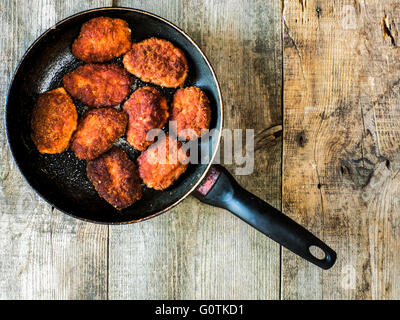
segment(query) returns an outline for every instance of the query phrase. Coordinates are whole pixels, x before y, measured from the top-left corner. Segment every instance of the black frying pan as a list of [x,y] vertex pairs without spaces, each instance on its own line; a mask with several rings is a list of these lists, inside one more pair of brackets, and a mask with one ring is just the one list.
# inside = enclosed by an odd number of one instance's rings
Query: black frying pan
[[[219,145],[222,126],[222,100],[218,82],[208,60],[191,38],[178,28],[161,17],[139,10],[124,8],[100,8],[79,13],[60,22],[53,28],[44,33],[27,51],[16,70],[9,89],[6,111],[6,131],[10,148],[17,165],[31,187],[54,207],[74,217],[93,222],[111,224],[133,223],[145,220],[165,212],[192,194],[204,202],[227,209],[266,235],[300,256],[324,269],[332,267],[336,259],[335,252],[312,234],[270,205],[240,187],[229,173],[223,167],[211,164]],[[82,63],[71,54],[71,44],[79,33],[81,25],[90,19],[99,16],[105,16],[124,19],[128,22],[132,30],[132,41],[139,41],[153,36],[169,40],[185,52],[189,65],[189,75],[185,86],[195,85],[203,89],[209,97],[212,108],[211,129],[218,129],[218,134],[211,136],[207,142],[199,143],[200,150],[208,149],[209,161],[205,164],[191,164],[186,171],[173,186],[164,191],[157,191],[143,187],[143,198],[130,207],[120,212],[100,198],[85,175],[86,162],[76,158],[70,150],[58,155],[39,154],[30,137],[30,116],[38,95],[46,91],[62,86],[62,78],[64,74],[73,70]],[[121,139],[117,142],[134,161],[139,154]],[[309,250],[313,245],[324,251],[324,257],[317,258]],[[170,102],[175,90],[157,87]],[[134,83],[131,91],[146,84],[132,76]],[[80,117],[86,108],[79,101],[75,101]],[[112,62],[122,65],[120,57]]]

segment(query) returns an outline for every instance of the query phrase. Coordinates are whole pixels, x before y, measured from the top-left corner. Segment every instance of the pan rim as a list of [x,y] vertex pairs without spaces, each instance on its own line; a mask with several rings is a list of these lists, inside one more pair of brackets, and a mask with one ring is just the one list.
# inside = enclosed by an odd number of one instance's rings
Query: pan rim
[[[26,50],[20,59],[14,71],[8,88],[4,113],[4,124],[7,143],[14,162],[20,173],[29,186],[44,200],[52,207],[74,218],[87,222],[104,225],[119,225],[130,224],[148,220],[168,211],[179,204],[195,190],[201,183],[206,176],[217,154],[221,139],[223,124],[223,101],[220,86],[214,70],[205,54],[191,37],[187,33],[171,22],[158,15],[140,9],[124,7],[100,7],[79,12],[61,20],[41,34]],[[60,208],[50,201],[32,185],[23,172],[15,156],[15,152],[10,141],[7,117],[10,92],[13,86],[15,78],[28,55],[36,45],[54,29],[73,18],[95,12],[108,11],[106,10],[123,11],[127,11],[134,12],[152,17],[157,19],[163,23],[169,25],[184,36],[196,49],[200,53],[211,73],[215,83],[220,107],[218,117],[220,120],[217,127],[218,133],[217,140],[215,144],[215,148],[204,171],[197,181],[182,197],[167,207],[157,212],[142,218],[125,221],[113,222],[99,221],[78,216]]]

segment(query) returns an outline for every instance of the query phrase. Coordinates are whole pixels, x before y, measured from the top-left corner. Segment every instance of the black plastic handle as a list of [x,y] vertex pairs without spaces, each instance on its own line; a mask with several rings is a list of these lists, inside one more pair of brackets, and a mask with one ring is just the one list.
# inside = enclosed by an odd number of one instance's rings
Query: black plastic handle
[[[227,170],[221,166],[217,165],[213,165],[206,178],[194,193],[197,198],[203,202],[215,206],[227,209],[240,218],[267,236],[301,257],[324,269],[328,269],[332,267],[336,260],[336,253],[317,237],[278,210],[241,187]],[[313,255],[309,249],[314,246],[317,247],[323,251],[325,255],[322,259]]]

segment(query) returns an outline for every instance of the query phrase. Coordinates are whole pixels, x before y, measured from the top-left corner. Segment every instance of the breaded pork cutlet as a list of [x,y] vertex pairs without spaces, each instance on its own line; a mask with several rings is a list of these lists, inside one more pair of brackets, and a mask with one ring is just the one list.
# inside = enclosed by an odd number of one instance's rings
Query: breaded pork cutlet
[[124,54],[131,49],[131,31],[126,21],[119,19],[115,19],[107,17],[98,17],[90,20],[82,25],[80,33],[73,43],[72,48],[73,55],[79,59],[89,63],[96,62],[105,62],[120,56]]
[[71,96],[81,101],[89,107],[115,106],[119,104],[126,98],[130,91],[131,81],[129,74],[122,68],[114,64],[86,64],[80,66],[73,71],[64,75],[63,80],[64,87]]
[[170,121],[176,121],[177,136],[182,140],[191,140],[202,136],[202,130],[209,129],[211,116],[210,102],[205,93],[197,87],[180,88],[175,92],[171,106],[171,114]]
[[137,168],[134,162],[131,161],[127,155],[121,148],[114,147],[94,160],[88,160],[86,170],[88,179],[89,179],[100,196],[117,209],[120,210],[131,205],[142,197],[142,190]]
[[123,62],[126,69],[131,73],[139,78],[143,81],[152,83],[163,87],[172,88],[183,86],[188,73],[188,66],[186,58],[184,54],[180,49],[175,47],[171,42],[153,37],[132,45],[132,49],[124,55]]
[[32,112],[31,121],[31,137],[39,152],[51,154],[60,153],[68,148],[71,137],[77,126],[77,121],[78,117],[75,105],[72,100],[64,89],[65,88],[58,88],[44,93],[39,96],[36,104]]
[[147,139],[147,133],[152,129],[161,129],[165,124],[169,115],[168,111],[167,100],[154,88],[148,86],[137,89],[123,105],[123,110],[127,113],[129,117],[127,133],[127,140],[131,146],[137,150],[142,151],[152,144],[152,141]]
[[127,114],[112,108],[100,108],[87,111],[83,117],[78,123],[78,127],[73,136],[71,142],[71,149],[79,159],[90,160],[99,156],[110,149],[113,143],[119,138],[124,135],[127,126],[128,118]]
[[186,171],[188,164],[188,157],[185,151],[181,148],[182,144],[168,135],[163,136],[157,142],[153,144],[140,155],[137,160],[140,178],[141,178],[146,186],[158,190],[164,190],[170,186]]

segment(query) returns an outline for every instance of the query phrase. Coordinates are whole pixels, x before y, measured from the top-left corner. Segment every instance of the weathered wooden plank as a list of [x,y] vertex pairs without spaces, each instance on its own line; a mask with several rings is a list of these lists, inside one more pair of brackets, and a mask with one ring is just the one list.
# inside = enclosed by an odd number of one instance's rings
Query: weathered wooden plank
[[[161,216],[139,224],[110,227],[109,298],[115,299],[279,299],[279,269],[280,263],[279,246],[225,211],[201,204],[195,198],[188,198],[176,208]],[[202,48],[214,67],[220,82],[225,104],[225,128],[252,128],[257,132],[281,123],[281,51],[280,2],[248,1],[239,0],[233,1],[124,1],[113,1],[116,5],[143,9],[162,16],[184,29]],[[268,200],[275,206],[280,207],[281,191],[281,143],[260,149],[256,157],[254,174],[247,176],[237,176],[241,184],[262,198]],[[229,169],[236,167],[230,164]]]
[[[0,124],[0,294],[0,299],[101,299],[107,297],[107,254],[108,228],[83,222],[70,218],[55,210],[42,200],[31,190],[18,171],[10,155],[5,136],[3,120]],[[0,41],[0,97],[1,101],[0,118],[3,119],[7,90],[12,74],[20,58],[31,43],[43,32],[59,20],[82,10],[111,4],[110,0],[74,1],[55,1],[48,0],[18,1],[6,0],[0,2],[0,27],[2,31]]]
[[400,269],[398,252],[400,248],[400,228],[398,211],[399,199],[399,98],[398,93],[400,54],[398,46],[399,1],[305,1],[284,1],[283,21],[284,51],[284,134],[283,157],[283,208],[285,212],[306,226],[334,248],[338,254],[337,264],[330,271],[321,271],[284,250],[282,260],[282,298],[287,299],[398,299],[400,295],[399,277]]

